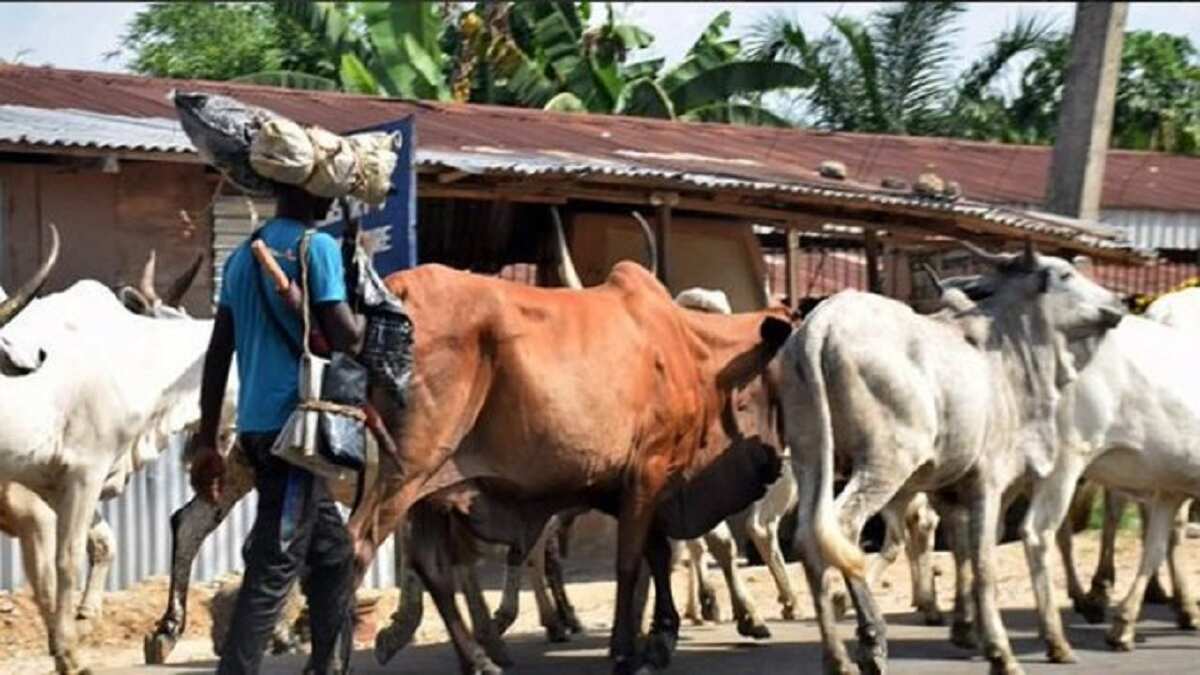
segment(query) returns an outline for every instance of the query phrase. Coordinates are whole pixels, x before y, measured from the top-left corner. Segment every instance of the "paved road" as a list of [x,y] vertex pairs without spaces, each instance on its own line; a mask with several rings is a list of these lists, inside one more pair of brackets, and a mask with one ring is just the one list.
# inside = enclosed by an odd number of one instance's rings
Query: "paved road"
[[[1066,611],[1063,619],[1071,622],[1067,630],[1081,662],[1070,666],[1046,663],[1031,610],[1004,610],[1004,619],[1021,662],[1029,673],[1057,673],[1080,675],[1096,673],[1163,674],[1200,672],[1200,635],[1176,630],[1166,608],[1150,607],[1141,626],[1137,652],[1130,654],[1111,653],[1104,643],[1104,626],[1088,626]],[[775,639],[755,644],[737,636],[732,624],[686,627],[669,673],[713,675],[744,675],[821,672],[816,626],[809,620],[796,623],[769,622]],[[987,673],[987,665],[975,655],[962,652],[946,642],[946,628],[924,627],[914,613],[889,615],[891,673],[920,675]],[[510,652],[517,664],[510,672],[522,675],[607,674],[610,666],[604,658],[608,632],[595,629],[565,645],[548,645],[537,635],[516,635],[509,639]],[[448,643],[409,648],[386,667],[377,666],[371,653],[362,650],[355,655],[356,674],[412,674],[457,673],[457,662]],[[196,663],[99,671],[105,675],[188,675],[212,672],[212,661]],[[303,657],[270,658],[263,675],[288,675],[301,671]],[[852,635],[850,622],[842,623],[843,635]]]

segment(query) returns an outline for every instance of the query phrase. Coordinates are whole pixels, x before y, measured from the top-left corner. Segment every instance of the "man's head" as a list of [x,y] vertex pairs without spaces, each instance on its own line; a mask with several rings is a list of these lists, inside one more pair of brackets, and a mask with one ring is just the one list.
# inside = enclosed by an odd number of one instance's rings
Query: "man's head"
[[295,185],[283,184],[278,184],[277,189],[276,214],[279,217],[289,218],[311,226],[324,219],[332,203],[332,199],[314,195]]

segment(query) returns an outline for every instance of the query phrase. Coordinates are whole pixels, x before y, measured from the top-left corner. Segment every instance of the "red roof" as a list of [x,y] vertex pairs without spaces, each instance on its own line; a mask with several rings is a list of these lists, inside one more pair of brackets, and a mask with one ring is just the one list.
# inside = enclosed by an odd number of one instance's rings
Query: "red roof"
[[[833,159],[845,163],[851,180],[876,186],[885,175],[910,181],[927,169],[960,183],[967,197],[994,203],[1030,205],[1042,203],[1051,148],[924,137],[876,135],[677,122],[642,118],[562,113],[484,105],[409,101],[323,92],[299,91],[232,83],[178,80],[0,64],[0,103],[50,109],[69,108],[107,114],[143,117],[174,117],[167,93],[174,88],[225,93],[307,123],[343,132],[417,114],[418,142],[423,149],[457,151],[496,148],[619,160],[631,158],[670,169],[765,181],[821,181],[814,171],[821,161]],[[1200,211],[1200,158],[1147,152],[1109,151],[1102,205],[1106,208]]]

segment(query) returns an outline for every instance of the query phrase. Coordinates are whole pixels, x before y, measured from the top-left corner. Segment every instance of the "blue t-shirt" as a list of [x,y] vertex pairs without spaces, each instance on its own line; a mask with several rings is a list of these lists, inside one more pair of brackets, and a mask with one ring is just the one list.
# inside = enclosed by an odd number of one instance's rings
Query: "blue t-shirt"
[[[290,308],[277,292],[269,276],[261,269],[250,250],[249,241],[236,249],[226,262],[218,305],[230,309],[234,320],[235,347],[239,379],[237,426],[239,432],[273,432],[281,429],[298,402],[299,358],[295,348],[301,344],[302,322],[297,312]],[[317,232],[311,237],[309,247],[309,280],[311,300],[314,304],[347,300],[344,273],[339,247],[334,239],[326,233]],[[306,227],[296,220],[276,218],[263,225],[261,237],[287,275],[299,285],[300,273],[298,258],[299,244]],[[280,323],[293,335],[293,341],[280,334]],[[278,321],[272,319],[266,312],[273,312]],[[254,275],[262,275],[261,285]]]

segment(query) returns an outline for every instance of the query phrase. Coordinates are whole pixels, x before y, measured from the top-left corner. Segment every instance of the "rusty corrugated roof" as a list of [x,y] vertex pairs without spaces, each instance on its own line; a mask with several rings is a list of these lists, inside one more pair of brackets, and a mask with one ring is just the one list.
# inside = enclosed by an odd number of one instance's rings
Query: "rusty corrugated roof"
[[[1111,228],[998,205],[1040,202],[1041,183],[1034,164],[1048,162],[1050,149],[924,138],[825,133],[799,129],[777,129],[587,114],[570,114],[494,106],[411,101],[218,82],[178,80],[0,64],[0,107],[82,111],[126,120],[140,118],[175,119],[175,111],[167,96],[173,88],[227,94],[300,121],[344,132],[414,114],[417,122],[419,164],[469,175],[528,177],[564,176],[596,186],[616,178],[648,188],[690,190],[710,195],[722,192],[801,211],[821,204],[871,216],[935,218],[967,236],[978,231],[1009,238],[1036,235],[1069,247],[1110,255],[1128,248],[1121,233]],[[1107,182],[1117,182],[1119,195],[1153,192],[1147,203],[1123,201],[1124,206],[1191,208],[1191,202],[1167,200],[1183,172],[1159,168],[1168,161],[1200,173],[1200,161],[1150,153],[1114,153],[1114,157],[1136,157],[1145,171],[1121,172],[1129,164],[1111,163]],[[929,169],[961,184],[968,198],[955,201],[921,198],[907,191],[882,189],[880,179],[891,174],[908,180]],[[815,168],[826,158],[845,162],[850,178],[836,181],[819,176]],[[101,147],[77,136],[20,143]],[[1164,182],[1133,180],[1142,174],[1171,176],[1170,190],[1164,191]]]
[[[761,182],[808,182],[853,187],[877,187],[885,175],[910,180],[926,169],[961,184],[966,197],[995,204],[1039,204],[1043,199],[1051,148],[922,137],[875,135],[678,122],[632,117],[559,113],[496,106],[407,101],[324,92],[309,92],[221,82],[202,82],[0,64],[0,103],[50,109],[68,108],[131,117],[175,117],[166,93],[175,88],[226,93],[301,121],[343,131],[386,122],[411,113],[417,114],[419,141],[423,149],[484,154],[490,150],[590,161],[599,159],[675,172],[693,172]],[[1200,158],[1154,153],[1113,150],[1109,152],[1102,207],[1200,211]],[[826,181],[815,174],[816,165],[829,158],[845,162],[851,181]]]

